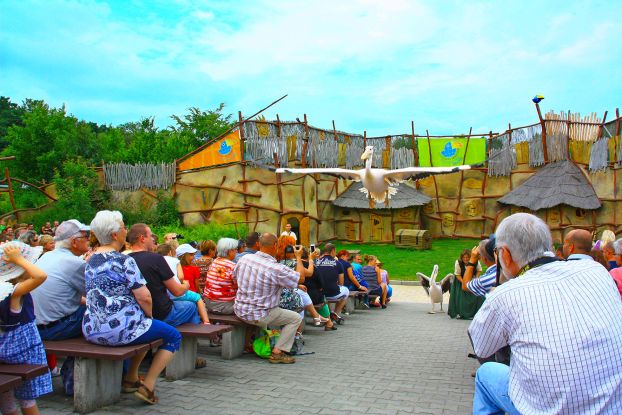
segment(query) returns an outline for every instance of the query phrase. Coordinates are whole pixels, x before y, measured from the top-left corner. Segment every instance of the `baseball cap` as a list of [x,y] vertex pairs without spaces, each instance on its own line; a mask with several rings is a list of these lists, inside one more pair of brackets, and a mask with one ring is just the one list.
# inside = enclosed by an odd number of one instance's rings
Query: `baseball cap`
[[6,282],[19,276],[24,273],[24,269],[16,264],[10,262],[6,262],[2,257],[4,256],[4,249],[9,246],[17,245],[19,247],[21,256],[31,263],[35,263],[41,254],[43,247],[30,247],[29,245],[19,242],[12,242],[0,245],[0,282]]
[[78,234],[82,231],[90,232],[90,227],[81,223],[75,219],[64,221],[57,227],[54,239],[55,241],[59,241],[68,239]]
[[179,246],[176,250],[176,256],[179,257],[185,254],[189,253],[193,254],[197,252],[197,250],[187,243],[184,243]]

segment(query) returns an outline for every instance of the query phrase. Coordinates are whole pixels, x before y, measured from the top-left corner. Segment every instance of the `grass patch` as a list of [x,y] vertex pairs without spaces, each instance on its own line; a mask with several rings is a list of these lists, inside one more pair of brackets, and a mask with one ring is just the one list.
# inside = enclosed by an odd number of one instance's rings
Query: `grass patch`
[[[236,232],[234,225],[223,225],[213,222],[190,227],[176,226],[153,226],[152,231],[159,236],[159,241],[163,242],[163,236],[167,233],[175,233],[183,235],[184,239],[180,239],[179,243],[186,243],[191,241],[195,241],[199,242],[205,240],[212,240],[216,243],[220,238],[227,237],[239,239]],[[247,227],[243,225],[238,225],[239,233],[244,239],[248,232]]]
[[417,280],[416,272],[421,272],[429,276],[435,263],[439,265],[439,273],[437,279],[441,279],[448,273],[453,273],[455,261],[459,256],[462,250],[468,248],[470,249],[479,242],[474,239],[433,239],[431,250],[417,250],[397,249],[394,245],[386,244],[344,244],[336,243],[337,249],[360,250],[362,254],[368,254],[375,255],[383,261],[384,267],[389,273],[390,278],[402,280]]

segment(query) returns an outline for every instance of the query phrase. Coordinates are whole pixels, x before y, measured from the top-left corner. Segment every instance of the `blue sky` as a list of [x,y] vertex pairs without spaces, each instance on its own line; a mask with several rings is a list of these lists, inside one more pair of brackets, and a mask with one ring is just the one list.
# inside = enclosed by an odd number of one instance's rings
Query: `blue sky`
[[66,105],[68,111],[83,120],[118,124],[154,115],[160,128],[170,124],[170,114],[183,115],[188,107],[213,108],[223,101],[229,112],[249,115],[286,93],[290,96],[266,113],[267,118],[293,119],[306,113],[312,125],[329,128],[334,119],[339,130],[380,135],[409,132],[412,119],[419,134],[450,134],[504,130],[510,121],[514,127],[537,121],[531,98],[536,94],[544,94],[543,110],[610,113],[621,104],[622,28],[622,1],[456,1],[378,0],[310,1],[93,1],[48,1],[3,0],[0,12],[0,94],[19,102],[25,98],[43,99],[54,106]]

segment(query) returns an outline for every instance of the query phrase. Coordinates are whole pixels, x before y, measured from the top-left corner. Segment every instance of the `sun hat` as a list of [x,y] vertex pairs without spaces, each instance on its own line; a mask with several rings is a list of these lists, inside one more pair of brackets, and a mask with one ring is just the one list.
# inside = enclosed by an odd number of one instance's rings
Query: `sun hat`
[[190,244],[184,243],[186,244],[181,244],[176,250],[176,256],[179,257],[185,254],[189,253],[193,254],[197,252],[197,249],[193,248]]
[[90,232],[90,226],[85,225],[74,219],[64,221],[57,227],[54,239],[56,241],[60,241],[68,239],[78,234],[83,231]]
[[4,249],[9,246],[18,246],[20,250],[20,254],[28,261],[34,264],[42,252],[42,247],[30,247],[30,246],[20,242],[12,242],[0,245],[0,282],[7,282],[23,274],[25,269],[13,263],[5,261],[4,256]]

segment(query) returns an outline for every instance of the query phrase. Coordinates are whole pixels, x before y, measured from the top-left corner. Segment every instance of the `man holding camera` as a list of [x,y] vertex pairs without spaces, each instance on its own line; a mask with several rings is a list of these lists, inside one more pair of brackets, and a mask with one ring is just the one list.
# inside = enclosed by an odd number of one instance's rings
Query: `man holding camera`
[[473,414],[527,413],[552,414],[622,413],[622,318],[622,303],[614,283],[604,267],[594,261],[561,261],[551,255],[552,239],[548,226],[536,216],[524,213],[518,213],[505,218],[496,230],[496,251],[502,271],[509,280],[490,293],[469,327],[469,332],[476,355],[482,358],[490,356],[504,346],[510,346],[512,353],[510,366],[492,362],[485,363],[477,370]]
[[233,272],[238,286],[234,306],[234,311],[237,316],[248,323],[264,328],[271,325],[283,326],[278,340],[269,359],[270,363],[295,363],[295,359],[284,353],[290,351],[294,341],[296,331],[302,319],[300,315],[296,312],[279,308],[280,295],[282,288],[295,289],[301,281],[301,275],[304,275],[304,267],[301,259],[302,253],[302,247],[296,246],[294,250],[296,261],[295,271],[276,261],[275,256],[277,252],[277,238],[275,234],[265,233],[259,239],[259,251],[254,254],[249,254],[240,258]]

